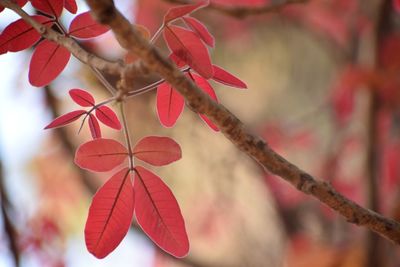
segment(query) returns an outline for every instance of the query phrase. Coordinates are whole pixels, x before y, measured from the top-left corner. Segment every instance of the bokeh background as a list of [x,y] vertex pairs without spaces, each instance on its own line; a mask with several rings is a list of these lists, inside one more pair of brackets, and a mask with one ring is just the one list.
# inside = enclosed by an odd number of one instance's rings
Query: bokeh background
[[[31,51],[18,52],[0,55],[0,180],[2,212],[0,219],[0,266],[158,266],[236,267],[243,266],[325,266],[334,267],[367,266],[400,266],[398,248],[364,229],[351,225],[314,199],[298,192],[280,179],[267,173],[237,149],[220,133],[213,132],[188,107],[173,129],[165,129],[159,124],[155,108],[155,91],[136,97],[129,102],[129,125],[134,141],[146,135],[164,135],[172,137],[180,143],[184,155],[180,161],[161,169],[153,169],[172,189],[182,209],[191,244],[190,254],[184,259],[177,260],[159,250],[137,227],[133,227],[118,248],[105,259],[97,261],[85,248],[83,230],[91,197],[98,187],[107,180],[109,174],[95,175],[79,169],[73,162],[74,152],[78,145],[90,139],[90,133],[86,127],[78,136],[79,122],[58,130],[42,130],[54,117],[77,108],[66,93],[72,88],[82,88],[93,93],[99,102],[110,95],[89,69],[73,58],[63,73],[45,89],[30,86],[27,77]],[[240,90],[213,83],[220,101],[243,121],[251,130],[265,137],[271,147],[311,174],[331,182],[342,193],[353,200],[393,218],[400,218],[399,180],[400,176],[399,96],[400,88],[400,15],[398,1],[384,0],[310,0],[297,4],[290,4],[272,13],[237,18],[209,8],[199,11],[193,15],[204,22],[216,40],[216,47],[211,52],[213,62],[235,74],[248,84],[248,90]],[[162,0],[116,0],[116,4],[131,21],[146,26],[153,34],[161,23],[163,15],[172,4]],[[125,53],[118,45],[110,32],[91,41],[80,43],[87,49],[109,59],[123,58]],[[210,1],[224,8],[243,6],[254,8],[279,4],[285,1],[254,0],[250,1],[218,0]],[[0,14],[1,30],[18,17],[8,10]],[[121,133],[103,128],[104,136],[121,139]],[[67,26],[74,16],[64,11],[63,20]],[[88,9],[83,1],[78,1],[80,14]],[[155,43],[168,55],[166,48],[161,38]],[[105,76],[113,84],[117,77]],[[34,12],[29,3],[24,9]]]

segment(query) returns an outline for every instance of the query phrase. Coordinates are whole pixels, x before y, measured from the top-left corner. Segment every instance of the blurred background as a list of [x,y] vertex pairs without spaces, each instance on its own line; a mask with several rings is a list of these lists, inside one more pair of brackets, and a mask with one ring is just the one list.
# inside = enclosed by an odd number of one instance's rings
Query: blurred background
[[[288,184],[264,171],[253,161],[238,150],[220,133],[213,132],[188,107],[173,129],[165,129],[159,123],[155,107],[155,90],[130,100],[128,113],[130,130],[135,141],[146,135],[166,135],[174,138],[182,146],[183,158],[172,165],[153,169],[172,189],[182,209],[191,245],[190,255],[183,259],[175,259],[156,248],[137,226],[133,226],[118,248],[105,259],[97,260],[86,250],[83,231],[91,198],[96,189],[108,179],[110,174],[95,175],[79,169],[73,162],[75,147],[91,138],[86,125],[78,136],[79,121],[59,130],[43,131],[44,127],[55,117],[77,108],[68,95],[69,88],[82,88],[94,94],[97,101],[105,100],[109,94],[89,68],[73,58],[62,74],[49,86],[37,89],[28,84],[27,74],[32,51],[9,53],[0,56],[0,199],[2,211],[0,218],[0,266],[55,266],[154,266],[161,267],[184,266],[209,267],[266,266],[310,267],[400,266],[399,248],[362,228],[350,224],[314,199],[298,192]],[[388,217],[400,220],[400,28],[400,0],[312,0],[291,4],[270,13],[245,16],[228,15],[222,11],[231,8],[261,8],[268,5],[280,5],[286,1],[270,0],[213,0],[216,7],[198,11],[193,16],[204,22],[216,40],[216,47],[211,52],[213,62],[233,73],[247,83],[249,90],[239,90],[213,83],[220,101],[254,131],[264,137],[272,148],[309,173],[330,182],[345,196]],[[173,5],[171,0],[116,0],[116,4],[131,21],[146,26],[153,35],[160,25],[167,9]],[[109,59],[124,58],[125,52],[118,45],[110,32],[93,40],[80,43],[87,49]],[[19,18],[7,9],[0,15],[0,29]],[[122,140],[122,133],[104,128],[102,135]],[[63,21],[67,26],[74,16],[64,11]],[[156,43],[167,56],[168,52],[161,37]],[[78,2],[80,14],[88,9],[83,0]],[[112,84],[118,77],[105,76]],[[23,9],[34,12],[29,3]],[[140,80],[144,86],[152,81]]]

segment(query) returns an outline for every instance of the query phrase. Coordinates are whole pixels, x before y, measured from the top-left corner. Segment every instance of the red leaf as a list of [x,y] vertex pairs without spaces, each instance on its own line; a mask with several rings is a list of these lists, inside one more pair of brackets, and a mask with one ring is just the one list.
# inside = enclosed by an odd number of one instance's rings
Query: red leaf
[[187,5],[183,5],[175,7],[172,8],[168,10],[164,17],[164,24],[165,24],[180,17],[187,15],[191,13],[200,8],[204,7],[208,5],[208,1],[202,1],[200,2],[195,4]]
[[88,122],[91,134],[93,139],[101,138],[101,130],[98,122],[95,116],[91,114],[89,114],[89,118]]
[[27,2],[27,0],[16,0],[16,3],[21,7],[23,7]]
[[183,61],[173,53],[171,53],[169,57],[176,65],[179,69],[180,68],[186,65],[187,64]]
[[99,120],[106,125],[114,129],[119,130],[121,129],[121,125],[119,120],[117,116],[113,110],[106,106],[102,106],[96,109],[96,115]]
[[167,127],[171,127],[174,125],[181,114],[184,108],[184,98],[174,89],[168,83],[164,82],[158,87],[157,92],[157,113],[160,121],[163,126]]
[[202,76],[207,79],[213,77],[213,70],[210,57],[208,50],[204,44],[194,32],[185,29],[181,27],[175,26],[168,26],[164,31],[164,37],[169,47],[174,54],[185,62]]
[[[40,35],[32,26],[27,23],[22,19],[19,19],[6,27],[0,36],[0,54],[5,53],[8,51],[13,52],[21,51],[30,47],[34,44],[40,39]],[[32,18],[36,21],[45,25],[49,25],[53,23],[52,19],[40,15],[32,16]]]
[[94,196],[90,207],[85,227],[85,240],[88,251],[98,258],[104,258],[118,246],[127,233],[132,222],[134,207],[134,192],[130,178],[130,172],[128,168],[124,168],[112,176],[97,192]]
[[77,149],[75,157],[75,163],[82,168],[85,169],[98,172],[104,172],[109,171],[121,164],[128,156],[128,152],[124,145],[115,140],[111,139],[106,139],[100,138],[87,142],[83,144]]
[[223,7],[241,7],[247,8],[252,7],[260,7],[270,3],[272,1],[270,0],[214,0],[211,2],[219,6],[220,5]]
[[331,100],[332,106],[334,110],[334,114],[339,123],[344,123],[348,122],[352,114],[354,109],[355,99],[355,92],[357,88],[364,84],[367,84],[370,76],[368,71],[357,66],[350,65],[345,67],[339,75],[332,89]]
[[218,82],[229,86],[245,89],[247,88],[247,85],[242,81],[230,73],[223,69],[215,65],[213,65],[214,73],[214,77],[213,75],[212,79]]
[[382,67],[389,69],[396,69],[396,70],[400,68],[400,35],[398,34],[390,34],[392,35],[387,35],[382,41],[379,51],[379,58],[382,65]]
[[84,39],[87,38],[92,38],[100,35],[108,31],[109,29],[108,27],[100,24],[94,20],[89,11],[81,14],[80,14],[74,18],[70,25],[69,30],[69,34],[75,37]]
[[[20,5],[18,6],[23,7],[27,2],[27,0],[16,0],[17,5]],[[0,3],[0,11],[1,13],[4,9],[4,8]]]
[[134,189],[136,197],[135,212],[136,217],[139,224],[145,233],[161,248],[175,257],[184,257],[189,252],[189,243],[183,218],[178,204],[172,192],[160,178],[145,168],[137,166],[134,185]]
[[181,150],[179,144],[172,139],[168,137],[149,136],[145,137],[138,142],[133,149],[133,153],[135,157],[145,162],[155,166],[160,166],[169,164],[180,159],[181,157]]
[[67,49],[62,46],[48,40],[44,40],[37,46],[33,54],[30,62],[29,73],[29,79],[30,83],[34,86],[40,87],[48,84],[56,78],[63,70],[66,66],[69,60],[71,54]]
[[[217,102],[218,102],[218,100],[214,90],[208,82],[207,80],[200,76],[192,73],[189,74],[189,75],[193,80],[196,84],[198,86],[214,100]],[[219,131],[218,127],[213,123],[212,122],[207,116],[203,114],[199,114],[199,115],[204,122],[212,129],[215,131]]]
[[73,14],[76,14],[78,8],[75,0],[65,0],[64,5],[64,6],[67,10]]
[[214,37],[212,36],[204,24],[203,24],[198,20],[194,18],[190,17],[183,17],[184,20],[187,25],[195,32],[199,35],[199,36],[208,46],[213,47],[214,47],[215,43]]
[[191,73],[189,75],[198,87],[204,91],[207,94],[214,100],[217,102],[218,102],[218,100],[214,90],[207,80],[197,74]]
[[390,142],[384,152],[384,155],[382,161],[382,167],[384,175],[384,178],[386,178],[387,182],[391,188],[396,188],[396,184],[398,184],[400,177],[400,143],[395,144],[397,143]]
[[94,106],[95,102],[95,101],[92,95],[88,92],[81,89],[71,89],[69,92],[70,95],[74,102],[83,107],[87,107]]
[[393,0],[393,4],[394,8],[397,13],[400,13],[400,0]]
[[86,111],[84,110],[76,110],[63,115],[58,117],[51,122],[51,123],[47,125],[44,129],[48,129],[61,127],[66,125],[76,120],[84,114],[86,114]]
[[64,4],[64,0],[32,0],[30,1],[33,7],[45,13],[51,15],[55,15],[53,16],[58,17],[61,15]]
[[205,115],[203,114],[199,114],[200,118],[213,130],[217,132],[219,132],[219,128]]

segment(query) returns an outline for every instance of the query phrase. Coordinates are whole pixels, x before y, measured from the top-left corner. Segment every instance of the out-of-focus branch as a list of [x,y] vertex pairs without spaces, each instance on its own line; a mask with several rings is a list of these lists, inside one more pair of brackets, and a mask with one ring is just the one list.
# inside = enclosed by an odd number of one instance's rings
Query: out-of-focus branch
[[17,233],[15,228],[10,217],[11,204],[8,197],[4,182],[4,175],[3,170],[2,163],[0,160],[0,198],[1,210],[3,221],[4,227],[4,231],[8,238],[9,244],[9,248],[16,267],[20,266],[20,252],[18,248],[17,239]]
[[[265,5],[261,6],[232,6],[216,4],[212,2],[205,8],[217,11],[223,14],[238,18],[243,18],[254,15],[260,15],[279,11],[283,8],[290,5],[304,3],[308,2],[308,0],[283,0],[276,3],[269,3]],[[183,0],[164,0],[164,1],[177,4],[188,4],[193,3],[193,1]]]
[[[379,173],[380,167],[378,155],[379,148],[378,127],[378,114],[380,107],[380,101],[375,88],[370,88],[367,93],[366,106],[366,154],[365,167],[366,181],[367,207],[379,213],[380,207],[379,183],[380,185]],[[380,38],[382,31],[384,31],[385,25],[390,16],[390,9],[386,8],[387,5],[391,5],[391,1],[381,0],[371,0],[364,3],[370,8],[369,12],[375,25],[371,33],[360,37],[359,43],[361,46],[359,53],[360,60],[365,64],[375,68],[379,65],[378,59]],[[387,266],[387,260],[385,256],[385,241],[374,232],[369,231],[366,236],[365,249],[366,256],[365,267]],[[364,47],[360,44],[370,41],[372,46]]]
[[188,103],[194,111],[208,116],[220,129],[223,134],[238,148],[260,163],[266,169],[282,178],[304,193],[310,194],[336,211],[352,223],[365,226],[400,245],[400,224],[394,220],[385,217],[375,212],[365,208],[346,198],[334,189],[329,183],[318,180],[285,159],[270,148],[266,142],[246,128],[241,121],[222,105],[215,102],[203,92],[163,55],[145,39],[138,32],[122,14],[116,9],[112,0],[86,0],[99,22],[110,26],[121,46],[126,49],[133,52],[139,56],[150,70],[155,71],[183,95]]
[[[379,180],[378,173],[379,167],[377,154],[378,152],[378,139],[377,132],[378,100],[376,92],[371,88],[368,96],[367,125],[366,163],[365,167],[366,175],[366,182],[367,204],[368,208],[378,212],[379,210]],[[368,232],[366,239],[366,267],[380,266],[384,267],[384,251],[382,250],[384,245],[383,240],[375,232]]]

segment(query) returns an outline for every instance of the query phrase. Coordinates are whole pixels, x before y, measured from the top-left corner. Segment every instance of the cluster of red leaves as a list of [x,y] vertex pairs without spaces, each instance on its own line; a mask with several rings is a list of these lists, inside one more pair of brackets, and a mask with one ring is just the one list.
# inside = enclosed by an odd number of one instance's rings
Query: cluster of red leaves
[[[169,164],[181,158],[181,147],[172,139],[165,137],[149,136],[142,139],[133,147],[127,147],[115,140],[102,138],[99,122],[118,131],[122,126],[115,112],[105,105],[115,100],[116,96],[97,104],[89,92],[79,89],[71,89],[68,94],[78,106],[90,109],[78,109],[67,113],[53,120],[45,129],[55,128],[64,126],[83,117],[81,128],[87,119],[93,140],[84,143],[76,150],[75,163],[82,168],[95,172],[106,172],[114,170],[110,178],[96,193],[91,204],[85,228],[85,239],[88,250],[96,257],[103,258],[113,251],[126,235],[134,216],[143,230],[160,248],[177,257],[184,257],[189,252],[189,243],[183,218],[178,204],[173,194],[166,184],[155,174],[143,167],[133,164],[133,157],[154,166],[161,166]],[[208,47],[214,47],[214,38],[200,21],[188,15],[194,11],[207,5],[208,0],[196,4],[180,6],[171,9],[166,13],[162,27],[165,41],[171,51],[170,59],[200,88],[215,101],[218,102],[215,92],[208,80],[210,79],[229,86],[243,89],[247,87],[245,83],[224,69],[212,64]],[[23,19],[19,19],[6,27],[0,36],[0,54],[20,51],[36,45],[30,62],[29,73],[29,82],[35,86],[43,86],[48,84],[60,74],[68,63],[71,53],[61,45],[45,39],[41,40],[40,34]],[[95,22],[88,11],[73,18],[67,32],[60,23],[59,18],[64,8],[75,15],[77,8],[75,0],[31,0],[32,6],[44,14],[30,17],[46,27],[51,27],[68,38],[93,38],[108,31],[108,28]],[[161,123],[167,127],[173,126],[183,110],[184,98],[165,81],[157,89],[157,110]],[[219,130],[204,114],[198,114],[214,131]],[[187,27],[173,25],[179,18]],[[147,29],[138,27],[142,34],[149,36]],[[22,7],[28,1],[16,1]],[[125,165],[129,158],[129,168]]]
[[[189,244],[184,222],[179,206],[173,194],[166,184],[155,174],[143,167],[137,165],[133,170],[126,167],[120,168],[98,191],[93,198],[85,228],[85,239],[89,251],[98,258],[103,258],[116,248],[128,231],[134,215],[137,221],[144,231],[160,248],[177,257],[183,257],[188,253]],[[80,146],[76,152],[75,161],[78,166],[91,171],[100,172],[110,171],[123,163],[129,156],[128,149],[122,144],[115,140],[99,138],[88,142]],[[134,157],[154,166],[162,166],[173,162],[181,158],[181,149],[175,141],[166,137],[148,136],[139,141],[132,149]]]
[[[163,181],[156,175],[143,167],[137,166],[132,169],[125,167],[120,167],[112,176],[98,191],[93,198],[85,228],[85,239],[88,250],[96,257],[103,258],[115,249],[127,233],[133,218],[134,212],[138,222],[144,231],[160,248],[177,257],[183,257],[188,253],[189,245],[184,222],[179,206],[171,191]],[[69,93],[74,102],[83,107],[91,107],[90,111],[82,110],[76,110],[63,115],[52,121],[45,129],[60,127],[64,126],[85,115],[84,121],[88,117],[89,126],[94,140],[84,143],[76,150],[75,163],[82,168],[95,172],[109,172],[122,164],[131,156],[154,166],[161,166],[169,164],[181,158],[181,148],[174,140],[166,137],[148,136],[139,141],[131,150],[131,155],[126,147],[116,140],[101,138],[100,128],[97,119],[109,127],[116,129],[121,129],[121,125],[115,113],[108,107],[100,104],[96,105],[93,96],[89,93],[80,89],[72,89]],[[95,111],[95,116],[90,112]]]
[[[64,69],[68,63],[71,53],[64,47],[52,41],[46,40],[40,40],[40,34],[29,24],[24,19],[19,19],[6,27],[0,36],[0,55],[9,52],[17,52],[31,47],[39,41],[35,48],[30,62],[29,71],[29,81],[34,86],[41,87],[47,85],[57,77]],[[64,7],[72,13],[77,13],[77,8],[75,0],[64,1],[58,0],[32,0],[31,5],[44,14],[31,16],[33,19],[47,27],[57,27],[56,29],[68,37],[72,37],[84,39],[92,38],[107,32],[108,28],[95,22],[88,11],[76,16],[70,24],[68,31],[65,31],[58,19],[60,16]],[[27,1],[19,1],[20,6],[24,5]]]
[[[99,120],[104,124],[109,127],[117,130],[121,130],[121,124],[117,116],[112,109],[104,105],[95,105],[95,101],[92,95],[86,91],[79,89],[71,89],[69,93],[73,101],[82,107],[91,107],[90,111],[82,110],[77,110],[69,112],[53,120],[50,124],[44,128],[47,129],[55,128],[64,126],[78,119],[83,115],[85,115],[82,125],[88,116],[88,123],[93,139],[101,138],[101,131],[98,120]],[[95,115],[91,114],[94,110]]]
[[[214,47],[214,38],[207,29],[205,25],[198,20],[189,16],[190,13],[207,5],[209,1],[204,1],[196,4],[176,7],[169,10],[164,17],[163,28],[164,39],[172,53],[169,58],[180,68],[186,65],[190,67],[187,71],[188,77],[201,89],[215,101],[218,102],[217,97],[213,88],[207,80],[212,79],[217,82],[230,86],[243,89],[247,88],[245,83],[227,71],[211,63],[210,55],[207,46]],[[158,87],[157,94],[157,111],[161,124],[167,127],[172,127],[183,112],[184,104],[184,98],[170,85],[166,81]],[[204,114],[199,114],[202,120],[213,130],[218,131],[218,129]],[[188,28],[173,25],[171,23],[179,19],[182,20]]]

